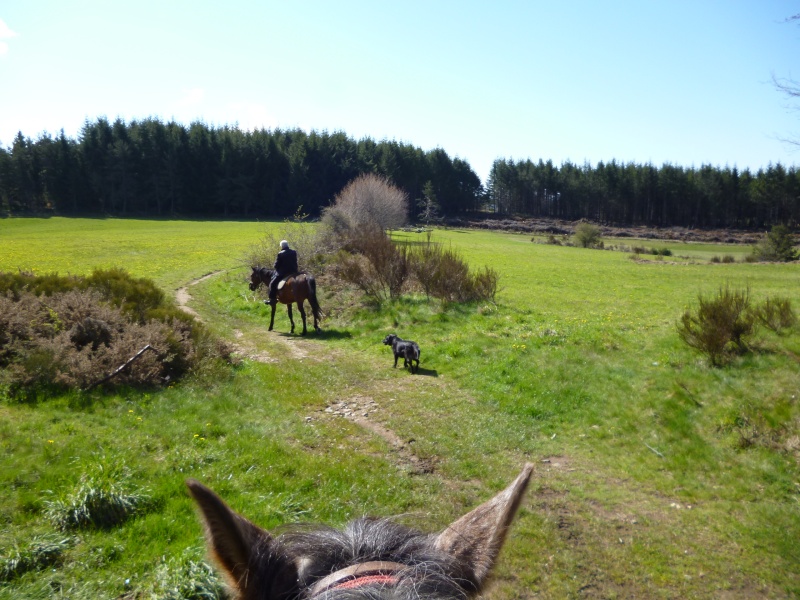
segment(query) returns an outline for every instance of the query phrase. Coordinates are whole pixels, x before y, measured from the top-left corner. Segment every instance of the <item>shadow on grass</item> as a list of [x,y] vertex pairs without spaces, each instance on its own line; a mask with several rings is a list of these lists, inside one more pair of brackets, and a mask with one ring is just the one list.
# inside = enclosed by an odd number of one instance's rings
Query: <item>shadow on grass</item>
[[415,375],[419,375],[431,377],[438,377],[438,373],[439,372],[434,369],[426,369],[419,367]]
[[319,331],[315,331],[310,328],[305,336],[300,333],[300,327],[295,333],[274,331],[271,333],[276,333],[282,337],[307,339],[312,340],[335,340],[352,338],[352,334],[348,331],[344,331],[332,329],[323,329]]

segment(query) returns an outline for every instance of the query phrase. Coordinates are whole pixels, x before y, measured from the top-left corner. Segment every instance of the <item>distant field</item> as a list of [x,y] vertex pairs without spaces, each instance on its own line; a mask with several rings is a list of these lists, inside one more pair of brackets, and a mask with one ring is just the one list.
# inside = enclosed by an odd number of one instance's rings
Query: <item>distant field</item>
[[[281,231],[284,224],[14,219],[0,222],[0,268],[85,273],[95,266],[127,266],[133,274],[152,276],[169,291],[211,271],[223,271],[191,288],[192,304],[210,327],[249,357],[237,369],[188,380],[163,390],[86,398],[72,395],[29,406],[0,400],[0,404],[0,554],[52,529],[43,517],[44,503],[101,465],[120,464],[156,501],[151,512],[112,530],[81,532],[60,565],[0,585],[0,598],[115,597],[138,590],[143,597],[166,598],[159,585],[167,572],[179,575],[183,563],[203,557],[201,531],[181,481],[196,476],[222,493],[234,507],[267,527],[303,520],[338,524],[353,516],[403,514],[404,521],[433,531],[497,491],[529,460],[536,464],[533,484],[498,565],[496,583],[486,598],[786,598],[800,595],[800,334],[760,334],[750,354],[715,370],[677,338],[676,323],[685,308],[724,285],[750,289],[753,300],[787,296],[800,310],[800,264],[709,264],[705,256],[749,253],[749,247],[691,246],[692,259],[633,261],[630,254],[532,243],[529,236],[472,230],[436,230],[431,239],[457,248],[473,267],[492,266],[501,276],[497,303],[445,307],[418,296],[366,307],[320,280],[324,334],[303,340],[289,335],[285,310],[276,316],[276,332],[266,332],[268,309],[247,290],[243,257],[268,227]],[[379,341],[390,331],[419,342],[423,350],[419,376],[393,368],[390,353]],[[349,402],[374,428],[362,427],[335,412]],[[398,242],[421,243],[426,234],[395,232]]]
[[150,277],[169,290],[173,289],[188,280],[212,270],[234,266],[240,263],[243,250],[257,241],[266,229],[265,224],[256,222],[222,221],[183,221],[120,219],[71,219],[54,217],[47,219],[13,218],[0,220],[0,270],[6,271],[19,269],[36,273],[85,274],[96,268],[122,267],[138,277]]

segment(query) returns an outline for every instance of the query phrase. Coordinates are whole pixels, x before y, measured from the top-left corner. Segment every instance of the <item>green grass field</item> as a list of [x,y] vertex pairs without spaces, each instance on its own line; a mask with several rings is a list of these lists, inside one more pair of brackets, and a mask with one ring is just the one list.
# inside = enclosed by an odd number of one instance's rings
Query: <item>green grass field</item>
[[[633,261],[627,253],[533,244],[528,236],[469,230],[436,230],[434,239],[457,248],[472,266],[492,265],[502,276],[497,302],[445,309],[422,298],[406,298],[375,308],[350,309],[350,297],[320,282],[321,302],[328,316],[321,336],[290,336],[284,310],[276,318],[276,331],[267,333],[268,309],[247,290],[244,257],[269,228],[284,228],[282,223],[183,222],[120,220],[15,219],[0,221],[0,269],[89,273],[94,266],[123,266],[136,276],[150,276],[170,292],[212,271],[217,274],[190,287],[192,308],[221,336],[236,344],[246,358],[239,368],[189,379],[158,392],[59,397],[34,405],[0,402],[0,557],[56,532],[44,516],[47,502],[76,486],[82,474],[118,467],[153,500],[145,514],[112,529],[73,532],[59,563],[0,583],[0,598],[167,598],[165,576],[203,555],[202,533],[182,481],[191,475],[214,488],[235,508],[268,528],[301,520],[339,524],[354,516],[402,514],[404,522],[434,531],[502,488],[528,460],[536,465],[532,486],[497,568],[489,598],[786,598],[800,595],[800,364],[800,335],[759,334],[753,352],[718,370],[678,340],[675,324],[686,306],[726,285],[750,289],[754,300],[783,295],[800,308],[799,264],[709,264],[711,255],[746,254],[750,249],[658,243],[692,259]],[[392,369],[391,353],[380,341],[390,331],[418,341],[423,350],[420,375]],[[422,242],[424,234],[396,233],[398,242]],[[362,423],[338,416],[345,402]]]

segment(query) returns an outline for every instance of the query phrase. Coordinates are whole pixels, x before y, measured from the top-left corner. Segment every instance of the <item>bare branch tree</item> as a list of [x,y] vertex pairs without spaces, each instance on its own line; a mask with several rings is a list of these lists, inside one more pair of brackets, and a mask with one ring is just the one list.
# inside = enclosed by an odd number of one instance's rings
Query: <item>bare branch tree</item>
[[[773,74],[772,77],[773,84],[777,90],[789,98],[791,102],[796,102],[800,95],[800,82],[790,78],[780,78]],[[788,138],[782,138],[783,141],[800,147],[800,136],[796,135]],[[800,21],[800,13],[799,13],[785,19],[786,22]],[[792,110],[800,110],[800,105],[796,106],[789,105]]]
[[325,219],[335,227],[353,230],[373,225],[385,229],[398,228],[406,223],[408,214],[408,199],[406,193],[392,184],[384,177],[372,173],[360,176],[349,183],[335,199],[335,203],[325,211]]

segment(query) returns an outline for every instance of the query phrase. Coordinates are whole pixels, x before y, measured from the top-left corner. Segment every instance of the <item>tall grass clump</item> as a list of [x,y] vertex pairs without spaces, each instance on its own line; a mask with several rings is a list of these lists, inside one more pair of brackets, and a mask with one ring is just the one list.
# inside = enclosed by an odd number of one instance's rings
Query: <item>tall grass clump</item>
[[62,531],[85,529],[109,529],[148,509],[152,500],[145,490],[137,488],[131,484],[129,475],[121,468],[106,469],[102,465],[94,469],[92,473],[84,474],[75,488],[62,494],[54,500],[46,501],[44,514],[54,527]]
[[60,564],[63,560],[65,551],[73,544],[72,538],[55,537],[50,535],[48,536],[36,536],[25,546],[15,546],[3,552],[0,556],[0,582],[8,582],[32,571],[37,571]]
[[156,580],[152,596],[153,600],[227,600],[231,598],[226,586],[210,565],[196,557],[192,550],[184,552],[182,556],[173,558],[166,561],[157,569]]
[[746,339],[754,331],[754,318],[750,309],[750,290],[733,290],[725,286],[713,297],[698,295],[698,307],[696,311],[689,309],[685,311],[678,325],[678,334],[685,343],[706,355],[713,366],[720,366],[733,354],[741,354],[747,350]]

